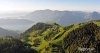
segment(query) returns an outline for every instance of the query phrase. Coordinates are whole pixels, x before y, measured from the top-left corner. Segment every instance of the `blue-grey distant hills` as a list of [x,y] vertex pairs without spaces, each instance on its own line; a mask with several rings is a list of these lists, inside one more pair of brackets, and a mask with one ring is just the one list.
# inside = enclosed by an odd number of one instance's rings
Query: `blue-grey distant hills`
[[24,31],[32,26],[34,22],[30,20],[24,19],[11,19],[7,18],[9,19],[0,19],[0,27],[1,27],[8,30],[19,31],[17,32],[22,31],[20,32]]
[[25,16],[25,18],[29,19],[35,22],[55,22],[62,25],[68,25],[77,23],[84,22],[91,20],[96,20],[100,19],[100,13],[96,12],[90,12],[76,11],[64,11],[52,10],[46,9],[48,10],[38,10],[31,13]]
[[67,26],[73,24],[85,22],[92,20],[96,20],[100,19],[100,13],[96,12],[90,12],[76,11],[66,11],[52,10],[46,9],[48,10],[37,10],[33,12],[28,13],[26,14],[25,12],[25,16],[21,16],[15,17],[11,16],[13,17],[9,16],[11,17],[6,17],[6,19],[4,19],[0,18],[0,27],[1,27],[8,30],[13,30],[18,32],[22,32],[26,30],[36,23],[41,22],[45,22],[43,23],[47,22],[45,23],[49,22],[47,23],[51,22],[49,23],[55,23],[55,22],[61,25],[63,25]]
[[0,28],[0,37],[3,36],[1,37],[6,36],[18,36],[20,34],[14,31],[7,30],[2,28]]

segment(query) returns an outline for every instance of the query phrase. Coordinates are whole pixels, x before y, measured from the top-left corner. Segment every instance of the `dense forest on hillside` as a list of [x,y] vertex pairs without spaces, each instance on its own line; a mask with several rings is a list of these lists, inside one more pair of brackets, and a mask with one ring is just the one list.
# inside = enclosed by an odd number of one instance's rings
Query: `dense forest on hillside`
[[62,26],[56,23],[38,23],[34,25],[30,28],[24,32],[22,33],[21,34],[19,39],[14,38],[10,36],[5,36],[7,37],[0,38],[0,53],[100,53],[100,20],[96,20],[92,21],[84,23],[75,24],[68,26]]
[[35,52],[36,53],[36,51],[35,50],[30,48],[28,44],[26,44],[23,42],[10,36],[5,36],[7,37],[0,38],[0,53],[31,53]]

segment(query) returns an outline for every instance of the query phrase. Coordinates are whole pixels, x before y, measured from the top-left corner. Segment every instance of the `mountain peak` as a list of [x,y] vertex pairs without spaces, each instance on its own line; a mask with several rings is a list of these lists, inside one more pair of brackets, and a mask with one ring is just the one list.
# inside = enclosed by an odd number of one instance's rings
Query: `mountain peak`
[[[93,50],[92,52],[98,52],[99,50],[99,43],[97,42],[100,42],[100,35],[99,37],[100,33],[100,29],[99,25],[98,27],[96,23],[92,22],[85,22],[87,23],[82,23],[78,24],[65,27],[63,26],[59,26],[58,24],[54,23],[55,24],[42,23],[38,23],[34,25],[29,30],[24,33],[26,35],[22,37],[22,41],[23,39],[25,43],[26,42],[32,46],[30,47],[32,47],[41,53],[43,52],[43,53],[47,52],[54,53],[52,52],[60,53],[58,52],[62,53],[66,53],[71,52],[71,53],[76,52],[74,53],[82,52],[84,52],[77,49],[80,48],[94,48],[95,50],[95,51]],[[87,53],[89,52],[88,50]]]

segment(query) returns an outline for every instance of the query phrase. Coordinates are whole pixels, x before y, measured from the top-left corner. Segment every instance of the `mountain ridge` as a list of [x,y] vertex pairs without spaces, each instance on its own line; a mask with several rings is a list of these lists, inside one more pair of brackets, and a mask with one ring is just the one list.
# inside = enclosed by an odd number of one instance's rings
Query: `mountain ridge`
[[[78,11],[66,11],[52,10],[49,9],[45,10],[38,10],[31,13],[30,13],[24,17],[24,18],[31,20],[35,22],[46,22],[44,23],[49,22],[55,22],[61,25],[66,25],[64,26],[68,25],[73,24],[86,22],[92,20],[96,20],[100,19],[100,13],[95,11],[94,12],[90,12]],[[27,18],[27,17],[28,17],[29,18]],[[74,20],[73,21],[73,19],[74,19]]]
[[[80,48],[88,48],[86,49],[90,48],[94,49],[92,51],[90,50],[83,51],[84,52],[90,53],[89,52],[93,53],[96,52],[96,53],[100,52],[99,50],[100,48],[99,49],[100,35],[100,25],[96,24],[97,23],[93,21],[94,22],[89,21],[91,22],[81,23],[72,25],[65,27],[67,26],[63,26],[56,24],[52,24],[42,23],[38,23],[34,25],[27,31],[23,33],[22,34],[22,39],[21,39],[22,41],[27,43],[30,44],[31,48],[36,49],[38,52],[43,53],[49,52],[54,53],[52,52],[59,53],[71,53],[69,52],[73,53],[82,52],[81,50],[77,49]],[[37,28],[34,27],[38,26],[37,27]],[[97,22],[99,22],[100,23],[98,20]],[[40,26],[43,25],[42,27]],[[46,27],[48,28],[45,28]]]

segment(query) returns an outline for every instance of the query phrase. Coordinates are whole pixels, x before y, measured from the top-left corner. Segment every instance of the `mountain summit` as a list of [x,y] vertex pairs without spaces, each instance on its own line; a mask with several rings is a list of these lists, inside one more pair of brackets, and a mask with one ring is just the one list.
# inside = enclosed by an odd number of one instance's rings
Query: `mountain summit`
[[91,21],[89,22],[76,24],[68,26],[61,26],[55,23],[56,24],[51,23],[53,24],[43,23],[38,23],[34,25],[32,26],[34,27],[32,27],[25,32],[23,34],[22,32],[21,41],[28,43],[30,46],[31,47],[34,49],[35,49],[40,53],[47,53],[45,52],[54,53],[83,53],[81,52],[86,53],[99,53],[100,51],[100,47],[99,49],[100,43],[100,21],[98,21],[94,20],[96,21]]

